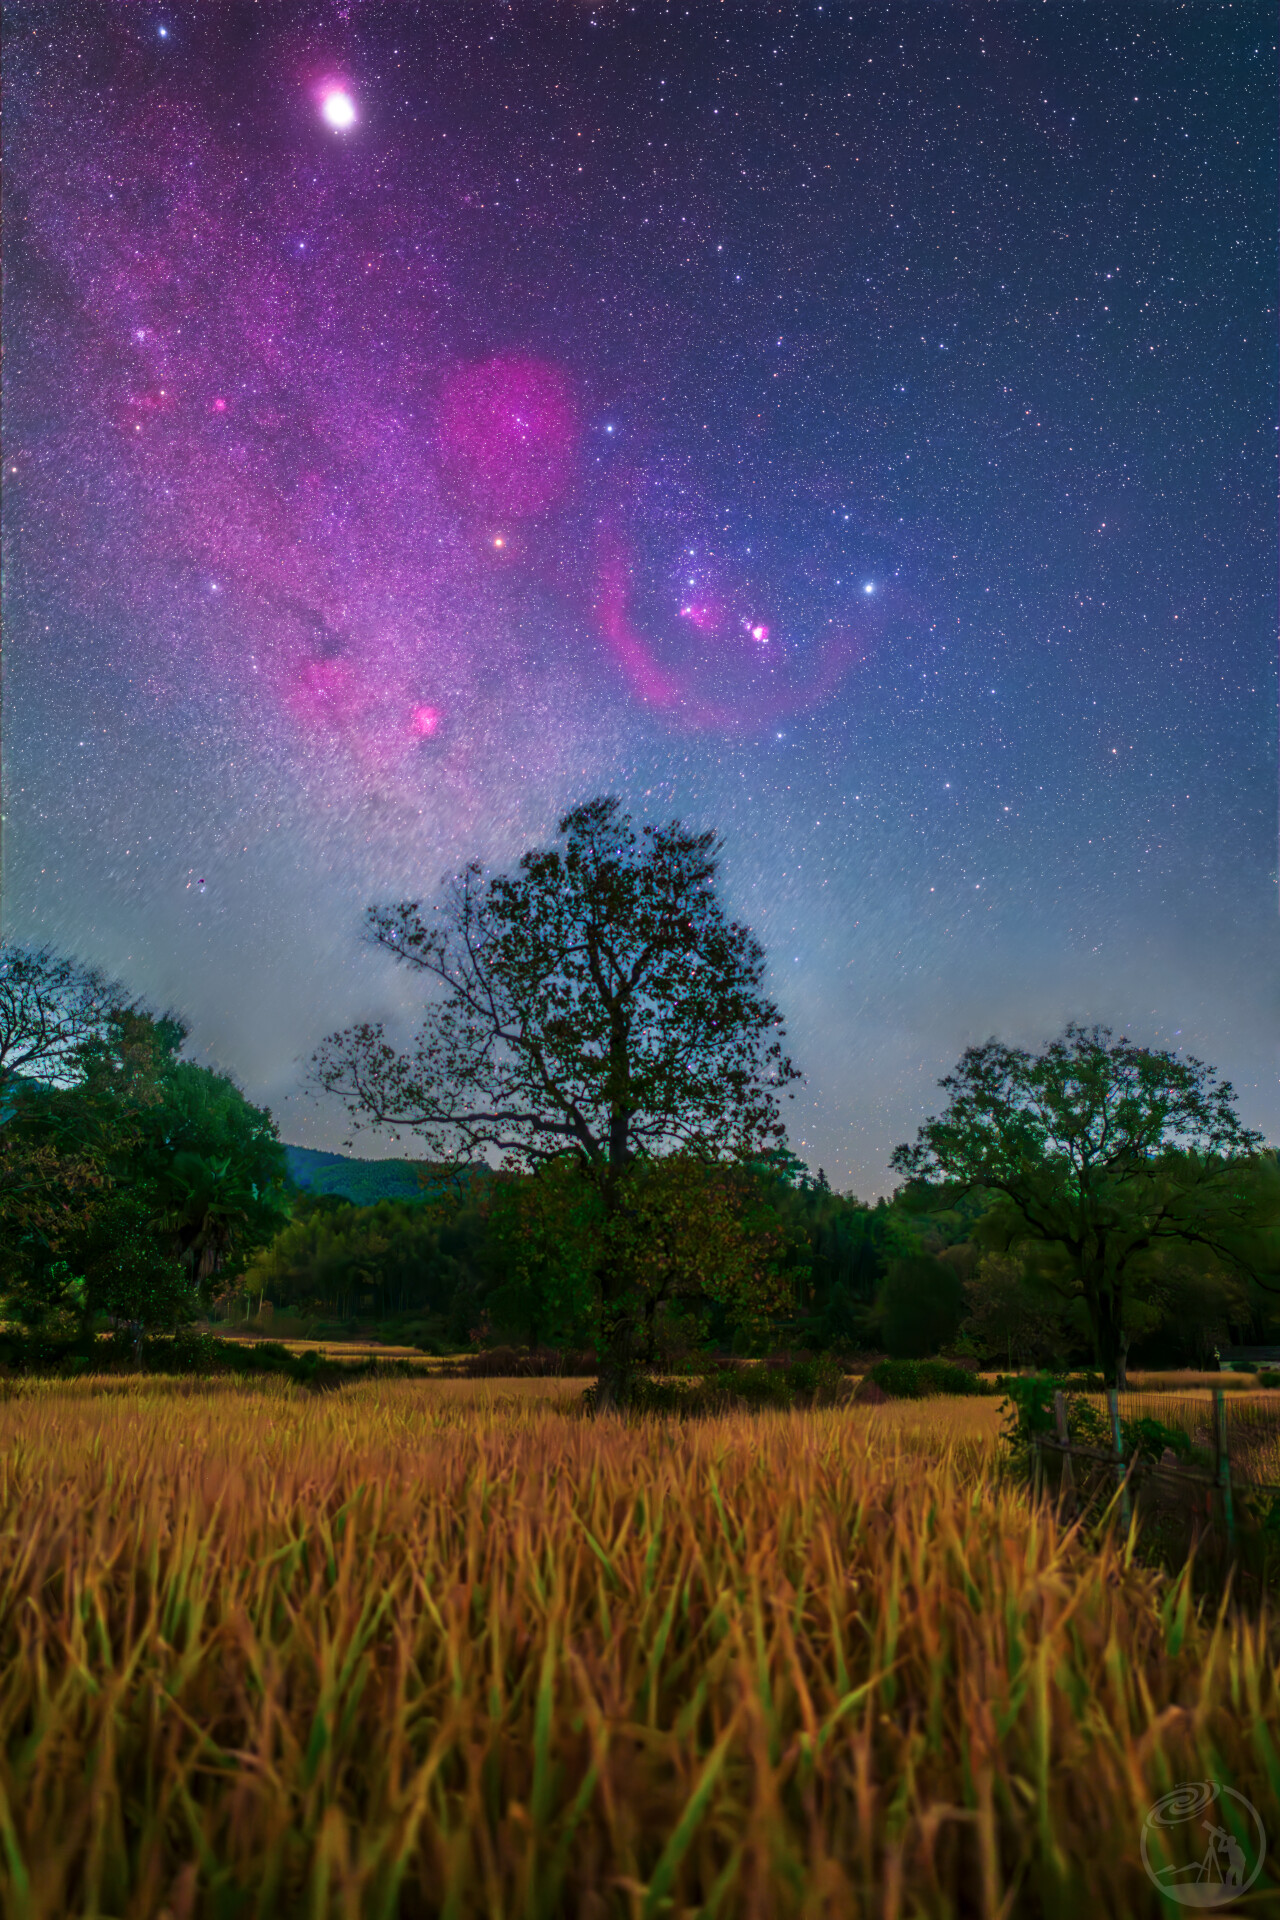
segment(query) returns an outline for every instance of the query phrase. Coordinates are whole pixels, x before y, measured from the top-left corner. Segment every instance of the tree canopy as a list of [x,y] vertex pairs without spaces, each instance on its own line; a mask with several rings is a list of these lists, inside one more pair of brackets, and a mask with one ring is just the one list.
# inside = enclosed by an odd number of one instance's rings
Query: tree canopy
[[1055,1284],[1082,1304],[1099,1364],[1122,1383],[1129,1340],[1144,1323],[1143,1293],[1160,1258],[1172,1248],[1201,1247],[1230,1264],[1246,1259],[1251,1238],[1256,1245],[1261,1211],[1276,1210],[1275,1184],[1259,1156],[1261,1137],[1239,1121],[1232,1087],[1198,1060],[1113,1039],[1109,1028],[1073,1025],[1036,1055],[992,1040],[966,1051],[955,1072],[940,1082],[949,1106],[920,1129],[916,1143],[897,1147],[891,1165],[912,1183],[948,1203],[961,1193],[984,1193],[993,1201],[983,1231],[1009,1248],[1040,1244],[1065,1256]]
[[14,1075],[0,1117],[0,1284],[9,1311],[31,1323],[49,1312],[104,1313],[140,1326],[172,1323],[195,1313],[200,1285],[270,1237],[285,1217],[286,1169],[271,1115],[251,1105],[230,1079],[178,1058],[186,1033],[179,1021],[154,1018],[134,1007],[115,1007],[97,1031],[62,1057],[56,1084]]
[[105,1037],[112,1016],[130,1004],[125,990],[96,969],[45,947],[36,948],[0,941],[0,1093],[19,1075],[56,1083],[77,1077],[79,1052],[88,1042]]

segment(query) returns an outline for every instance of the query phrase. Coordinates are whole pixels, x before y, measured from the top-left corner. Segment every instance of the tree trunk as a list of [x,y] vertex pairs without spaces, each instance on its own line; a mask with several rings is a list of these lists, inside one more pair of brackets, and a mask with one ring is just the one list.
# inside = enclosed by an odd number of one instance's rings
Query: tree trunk
[[1126,1390],[1126,1359],[1130,1336],[1122,1328],[1122,1297],[1105,1284],[1086,1291],[1086,1300],[1090,1306],[1094,1327],[1095,1353],[1098,1365],[1108,1383],[1115,1385],[1118,1391]]
[[625,1208],[620,1179],[629,1158],[625,1122],[614,1121],[610,1145],[611,1159],[604,1173],[603,1189],[604,1215],[603,1254],[598,1272],[600,1312],[598,1347],[601,1356],[596,1399],[597,1411],[627,1411],[634,1402],[638,1369],[636,1312],[625,1271],[620,1264],[614,1237]]
[[1125,1333],[1122,1337],[1118,1347],[1116,1362],[1115,1377],[1117,1391],[1124,1392],[1128,1390],[1127,1373],[1127,1357],[1130,1340],[1129,1334]]
[[623,1298],[618,1276],[612,1270],[601,1273],[601,1360],[597,1383],[596,1411],[625,1412],[634,1403],[637,1372],[634,1316],[629,1303]]

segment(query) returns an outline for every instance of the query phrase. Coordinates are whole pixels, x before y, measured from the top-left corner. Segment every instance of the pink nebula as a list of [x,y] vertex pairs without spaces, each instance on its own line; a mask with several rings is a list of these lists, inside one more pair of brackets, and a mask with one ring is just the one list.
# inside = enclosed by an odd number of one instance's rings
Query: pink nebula
[[[769,626],[751,617],[742,619],[742,632],[757,644],[730,654],[718,648],[713,661],[700,650],[677,668],[660,660],[653,640],[640,628],[631,611],[631,582],[635,570],[622,539],[605,532],[600,541],[594,614],[599,628],[632,689],[649,706],[665,710],[677,725],[726,731],[751,730],[822,703],[833,694],[845,677],[866,657],[865,635],[833,627],[806,659],[796,658],[788,649],[763,651],[762,643],[769,639]],[[687,602],[678,611],[697,628],[696,614],[706,611],[701,603]]]
[[286,693],[286,703],[302,724],[324,731],[342,730],[351,726],[368,706],[368,695],[359,675],[348,662],[341,659],[311,659],[303,662]]
[[425,704],[418,704],[412,711],[410,722],[411,731],[417,738],[428,738],[434,736],[438,729],[442,716],[437,708]]
[[440,446],[445,469],[476,507],[495,516],[527,517],[543,513],[563,495],[573,476],[579,437],[577,414],[568,380],[555,366],[532,358],[500,356],[458,370],[446,382],[439,409]]
[[657,706],[668,706],[679,697],[679,684],[658,666],[643,635],[636,629],[629,615],[628,570],[621,550],[609,547],[603,554],[597,588],[595,613],[601,629],[631,682],[646,701]]

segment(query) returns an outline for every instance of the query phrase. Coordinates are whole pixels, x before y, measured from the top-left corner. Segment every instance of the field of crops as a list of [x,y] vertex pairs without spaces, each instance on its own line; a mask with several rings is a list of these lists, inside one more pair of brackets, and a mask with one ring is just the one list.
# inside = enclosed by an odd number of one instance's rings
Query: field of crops
[[[1165,1910],[1138,1856],[1145,1810],[1173,1784],[1213,1776],[1248,1795],[1280,1848],[1280,1630],[1273,1619],[1196,1610],[1188,1585],[1143,1568],[1118,1540],[1086,1541],[996,1473],[994,1401],[931,1402],[687,1422],[583,1420],[567,1382],[371,1381],[316,1395],[285,1384],[150,1380],[10,1383],[0,1404],[0,1909],[14,1920],[181,1920],[660,1916],[1144,1916]],[[1271,1862],[1240,1912],[1280,1912]]]

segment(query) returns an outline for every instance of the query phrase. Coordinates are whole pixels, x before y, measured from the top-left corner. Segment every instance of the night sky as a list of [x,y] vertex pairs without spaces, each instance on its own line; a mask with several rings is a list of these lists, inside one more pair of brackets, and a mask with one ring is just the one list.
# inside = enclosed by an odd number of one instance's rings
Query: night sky
[[510,3],[109,5],[5,8],[4,934],[72,949],[190,1019],[194,1057],[232,1072],[296,1143],[338,1146],[345,1122],[304,1093],[303,1062],[328,1029],[412,1010],[411,984],[359,941],[367,902],[423,896],[468,855],[504,864],[589,794],[618,791],[637,813],[721,828],[727,901],[763,938],[799,1065],[792,1145],[837,1185],[872,1195],[963,1046],[991,1035],[1037,1045],[1073,1016],[1200,1054],[1236,1081],[1244,1116],[1277,1141],[1277,58],[1275,5],[849,5]]

